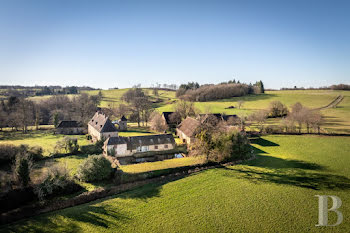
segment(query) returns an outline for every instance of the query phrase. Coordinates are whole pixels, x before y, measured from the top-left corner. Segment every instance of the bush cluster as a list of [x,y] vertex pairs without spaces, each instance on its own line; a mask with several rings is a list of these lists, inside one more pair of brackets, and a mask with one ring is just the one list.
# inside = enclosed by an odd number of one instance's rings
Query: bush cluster
[[45,199],[51,196],[62,194],[68,194],[77,191],[82,188],[74,182],[70,177],[69,172],[67,168],[61,165],[57,165],[55,166],[49,167],[41,178],[38,185],[34,186],[34,191],[38,198],[41,200]]
[[104,139],[102,139],[98,141],[94,144],[90,145],[85,145],[80,147],[80,151],[84,154],[92,155],[95,154],[101,154],[103,152],[103,148],[101,147],[103,147]]
[[76,175],[79,180],[87,182],[98,181],[110,178],[113,171],[113,169],[111,166],[111,162],[102,155],[93,155],[91,156],[90,156],[82,162],[77,171],[77,175]]
[[252,150],[250,143],[246,135],[236,130],[223,130],[225,129],[218,130],[204,126],[199,131],[196,136],[196,139],[191,149],[191,154],[195,155],[204,156],[206,157],[206,162],[227,162],[250,158]]
[[27,153],[28,153],[29,157],[33,160],[37,161],[43,158],[43,151],[42,147],[38,146],[30,147],[27,145],[23,145],[17,146],[10,144],[0,144],[0,164],[10,163],[15,160],[17,154],[22,153],[20,154]]
[[249,89],[248,85],[244,84],[220,84],[218,85],[204,85],[196,89],[191,89],[186,91],[181,97],[182,98],[186,100],[193,101],[200,101],[202,102],[216,100],[221,99],[225,99],[235,97],[243,96],[248,94],[249,93]]

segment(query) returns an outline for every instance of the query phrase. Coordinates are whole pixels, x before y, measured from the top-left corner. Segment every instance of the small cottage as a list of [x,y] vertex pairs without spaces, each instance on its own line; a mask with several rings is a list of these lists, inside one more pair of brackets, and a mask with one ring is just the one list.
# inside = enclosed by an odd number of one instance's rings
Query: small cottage
[[84,127],[76,121],[61,121],[57,127],[56,129],[56,133],[58,134],[73,135],[80,134],[84,134],[86,131],[85,127]]
[[117,137],[118,135],[118,131],[114,124],[112,123],[106,115],[99,111],[98,110],[88,124],[88,134],[91,135],[93,141],[100,140],[103,138],[108,139],[106,138],[113,137]]

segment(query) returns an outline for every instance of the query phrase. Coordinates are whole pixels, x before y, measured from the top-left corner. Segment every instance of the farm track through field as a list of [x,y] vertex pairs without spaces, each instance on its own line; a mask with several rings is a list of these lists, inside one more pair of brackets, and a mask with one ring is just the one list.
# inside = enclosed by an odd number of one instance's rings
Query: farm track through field
[[344,98],[344,96],[342,95],[340,95],[336,97],[332,102],[325,106],[318,108],[313,109],[315,110],[321,110],[325,109],[332,108],[336,107]]

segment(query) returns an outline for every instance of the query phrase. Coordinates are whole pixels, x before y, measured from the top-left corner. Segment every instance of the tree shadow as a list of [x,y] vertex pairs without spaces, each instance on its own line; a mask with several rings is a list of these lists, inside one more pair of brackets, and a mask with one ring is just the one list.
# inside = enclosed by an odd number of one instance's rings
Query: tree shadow
[[[120,226],[131,219],[127,214],[120,211],[116,210],[116,206],[113,206],[106,204],[102,206],[96,206],[94,202],[80,206],[66,209],[62,212],[57,213],[53,215],[49,213],[43,215],[36,219],[29,222],[25,222],[28,224],[20,224],[22,221],[17,224],[13,226],[9,225],[5,229],[10,231],[19,232],[77,232],[82,230],[80,226],[81,223],[85,223],[91,225],[94,227],[100,227],[108,229],[110,225],[116,226]],[[61,218],[66,218],[64,225],[61,220],[58,221],[56,220]],[[74,210],[79,207],[79,212]]]
[[255,144],[266,147],[271,146],[278,146],[280,145],[273,142],[260,137],[258,138],[254,138],[250,139],[250,142],[253,144]]
[[235,97],[227,99],[216,100],[216,102],[234,102],[239,100],[247,102],[251,101],[264,100],[272,98],[278,96],[275,94],[269,94],[263,93],[265,94],[250,94],[245,96]]
[[[307,162],[299,160],[289,160],[265,155],[257,154],[255,160],[248,161],[242,164],[247,165],[253,167],[258,167],[272,169],[298,169],[313,170],[317,170],[321,171],[326,170],[326,167],[320,165],[316,163]],[[253,150],[258,150],[264,152],[262,153],[267,153],[257,148]]]
[[226,167],[225,169],[232,172],[224,174],[227,176],[234,177],[240,179],[245,179],[250,181],[254,183],[272,183],[286,185],[290,185],[305,188],[316,190],[346,190],[350,189],[350,179],[344,176],[323,173],[307,172],[299,169],[277,170],[268,171],[249,167],[241,168],[230,168]]

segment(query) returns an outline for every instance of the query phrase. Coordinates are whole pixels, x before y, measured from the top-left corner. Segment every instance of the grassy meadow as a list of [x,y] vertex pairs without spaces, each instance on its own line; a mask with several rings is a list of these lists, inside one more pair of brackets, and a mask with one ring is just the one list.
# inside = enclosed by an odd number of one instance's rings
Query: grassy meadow
[[[0,132],[0,144],[10,144],[17,145],[26,144],[30,146],[41,146],[44,151],[44,155],[47,156],[54,152],[54,148],[57,141],[62,139],[67,135],[55,134],[50,130],[31,130],[27,132],[29,133],[24,134],[20,131],[16,131],[10,132],[8,131]],[[91,141],[87,140],[85,135],[69,135],[67,136],[74,137],[78,139],[78,143],[80,146],[89,144]]]
[[[23,220],[14,224],[2,226],[0,231],[7,232],[26,232],[30,231],[51,232],[204,232],[350,232],[350,206],[345,203],[350,203],[350,170],[349,165],[350,137],[302,136],[266,136],[252,141],[257,154],[257,158],[244,164],[208,170],[168,183],[154,183],[117,195],[90,203],[54,212]],[[344,215],[344,222],[340,226],[329,228],[314,227],[318,220],[318,199],[313,195],[337,195],[342,199],[343,205],[340,209]],[[329,222],[335,221],[335,216],[331,212]]]

